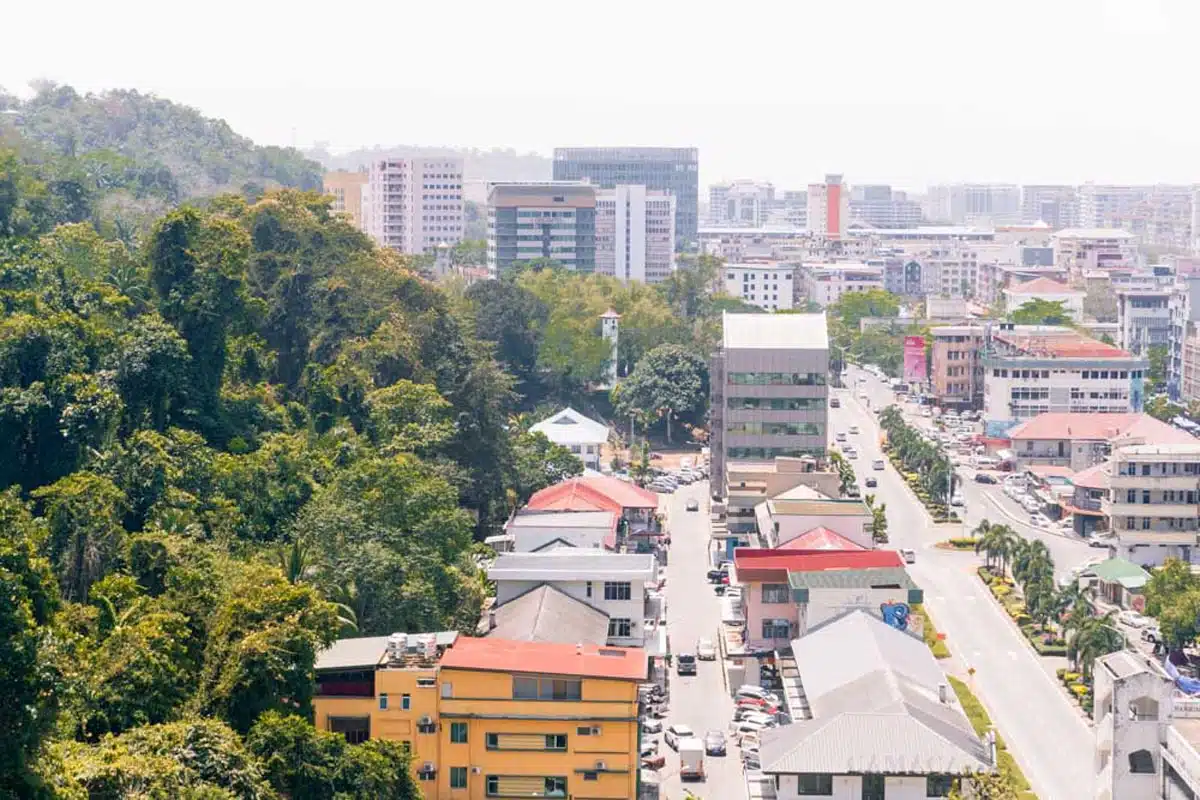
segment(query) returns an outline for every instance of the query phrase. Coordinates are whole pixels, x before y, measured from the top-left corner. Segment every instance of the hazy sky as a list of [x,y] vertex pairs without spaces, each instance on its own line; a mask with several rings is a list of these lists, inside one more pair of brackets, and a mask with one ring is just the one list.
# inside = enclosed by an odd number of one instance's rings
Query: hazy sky
[[692,145],[700,148],[702,183],[738,177],[770,178],[780,187],[800,187],[828,172],[843,172],[850,183],[885,181],[912,188],[943,181],[1080,182],[1200,182],[1199,0],[788,0],[782,3],[661,0],[578,2],[439,0],[432,2],[209,0],[183,8],[156,0],[11,0],[4,4],[0,85],[21,93],[32,78],[50,78],[83,90],[137,88],[192,105],[264,144],[329,142],[336,151],[380,143],[504,147],[549,154],[556,145],[615,144]]

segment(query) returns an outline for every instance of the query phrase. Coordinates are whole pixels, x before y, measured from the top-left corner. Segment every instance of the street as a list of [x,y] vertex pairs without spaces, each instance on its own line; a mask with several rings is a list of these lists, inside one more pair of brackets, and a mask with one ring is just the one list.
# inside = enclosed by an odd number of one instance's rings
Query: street
[[[709,532],[708,481],[679,487],[674,494],[661,496],[661,503],[667,507],[672,541],[667,569],[668,628],[672,653],[694,652],[697,639],[705,637],[716,643],[720,616],[719,600],[707,580]],[[671,671],[669,712],[663,729],[672,724],[688,724],[699,737],[709,730],[720,730],[728,735],[734,704],[723,678],[723,667],[720,661],[697,661],[697,675],[681,677]],[[726,757],[705,757],[707,779],[703,782],[687,782],[686,787],[703,800],[737,800],[747,795],[738,749],[731,741]],[[663,779],[663,797],[667,800],[681,800],[684,796],[679,777],[679,756],[665,744],[659,734],[660,751],[667,754],[666,766],[661,772]],[[693,498],[700,500],[700,511],[685,511],[686,500]]]
[[[830,409],[830,431],[844,431],[857,424],[861,433],[851,437],[860,454],[852,463],[861,481],[874,474],[879,486],[868,491],[887,504],[891,548],[914,548],[918,559],[907,569],[925,593],[926,607],[964,673],[969,666],[977,671],[970,681],[1036,792],[1044,800],[1071,800],[1092,795],[1094,738],[1091,729],[974,572],[981,560],[975,554],[938,550],[932,545],[954,532],[953,525],[939,531],[891,465],[878,472],[871,470],[871,461],[883,457],[879,440],[879,428],[872,410],[891,403],[893,394],[876,379],[869,378],[866,389],[872,411],[867,409],[854,388],[833,391],[842,400],[840,409]],[[1060,570],[1095,554],[1084,544],[1004,518],[983,496],[984,487],[972,482],[965,485],[967,530],[984,517],[1011,525],[1021,535],[1046,541]],[[847,373],[847,385],[854,387],[854,378],[863,372]]]

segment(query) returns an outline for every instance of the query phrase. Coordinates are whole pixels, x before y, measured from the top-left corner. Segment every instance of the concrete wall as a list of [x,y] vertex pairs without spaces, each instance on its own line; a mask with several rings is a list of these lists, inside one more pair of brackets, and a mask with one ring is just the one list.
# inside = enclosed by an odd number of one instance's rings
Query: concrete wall
[[547,583],[571,596],[605,612],[612,618],[625,618],[631,620],[631,637],[611,637],[607,643],[616,646],[640,647],[644,644],[645,585],[637,580],[631,581],[631,595],[629,600],[604,600],[604,580],[584,581],[501,580],[496,582],[496,596],[498,604],[502,604],[543,584]]
[[[926,779],[922,777],[907,777],[886,777],[885,782],[885,797],[889,800],[926,800]],[[824,797],[840,800],[862,800],[862,777],[855,775],[840,775],[833,777],[833,793]],[[778,800],[803,800],[811,795],[800,795],[797,790],[797,776],[782,775],[777,793]],[[903,750],[903,745],[898,745],[899,750]]]
[[873,520],[871,515],[868,513],[860,516],[832,516],[784,515],[775,517],[774,521],[779,527],[774,546],[778,547],[817,527],[825,527],[867,548],[873,548],[870,526]]

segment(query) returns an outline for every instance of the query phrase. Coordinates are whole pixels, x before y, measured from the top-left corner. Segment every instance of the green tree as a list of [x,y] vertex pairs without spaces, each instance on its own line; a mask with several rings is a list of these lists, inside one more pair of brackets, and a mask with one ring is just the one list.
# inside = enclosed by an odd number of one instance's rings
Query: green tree
[[513,446],[514,454],[511,476],[507,482],[513,487],[515,504],[523,505],[535,492],[583,473],[583,462],[566,448],[553,443],[542,433],[525,431],[516,435]]
[[473,305],[475,333],[481,339],[495,343],[497,360],[517,379],[516,388],[536,404],[539,388],[537,368],[541,348],[549,318],[549,309],[538,296],[513,281],[478,281],[467,289],[466,297]]
[[1116,612],[1112,611],[1101,617],[1086,617],[1067,639],[1067,657],[1075,668],[1086,678],[1091,677],[1094,660],[1104,655],[1121,650],[1125,645],[1124,636],[1120,633],[1115,624]]
[[865,498],[865,502],[872,515],[871,530],[873,543],[884,544],[888,542],[888,522],[886,514],[886,503],[880,503],[876,506],[876,495],[868,494]]
[[708,398],[708,370],[703,360],[678,345],[661,345],[645,355],[630,376],[612,390],[613,404],[620,418],[638,414],[665,420],[667,441],[671,441],[671,420],[676,417],[698,421],[704,417]]
[[1147,350],[1146,354],[1149,362],[1149,367],[1145,389],[1147,395],[1165,392],[1167,385],[1167,374],[1169,355],[1169,345],[1151,345]]
[[1144,408],[1145,413],[1160,421],[1169,423],[1172,419],[1185,413],[1186,409],[1182,406],[1170,402],[1165,395],[1160,394],[1150,397],[1146,402]]
[[149,427],[162,432],[171,424],[182,422],[187,402],[186,392],[191,366],[187,344],[175,329],[156,314],[146,314],[136,319],[125,334],[121,336],[116,357],[116,384],[125,408],[123,427],[126,433],[141,427]]
[[1176,558],[1166,558],[1161,566],[1152,572],[1144,591],[1145,601],[1145,613],[1152,617],[1158,617],[1168,605],[1188,592],[1200,588],[1200,578],[1193,574],[1188,563]]
[[124,556],[125,532],[120,523],[124,515],[126,500],[120,489],[107,478],[88,472],[78,472],[32,493],[43,511],[49,530],[47,551],[59,574],[62,594],[67,600],[84,601],[92,584],[122,564]]

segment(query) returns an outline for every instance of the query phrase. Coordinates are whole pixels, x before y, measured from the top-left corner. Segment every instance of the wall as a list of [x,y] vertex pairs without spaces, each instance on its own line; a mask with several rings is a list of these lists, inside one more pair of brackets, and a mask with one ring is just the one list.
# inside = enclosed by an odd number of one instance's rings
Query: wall
[[[800,607],[800,630],[798,635],[803,635],[813,628],[854,608],[863,608],[875,616],[881,617],[880,607],[886,603],[909,603],[909,589],[903,587],[888,589],[857,588],[847,589],[810,589],[810,601]],[[913,613],[909,618],[910,630],[916,632],[921,623],[921,617]]]
[[[888,800],[926,800],[926,779],[922,777],[890,777],[885,778],[885,795]],[[833,777],[833,794],[823,796],[835,800],[862,800],[862,778],[856,775],[843,775]],[[795,775],[781,775],[777,797],[781,800],[802,800],[810,795],[798,795]]]
[[497,603],[502,604],[526,592],[546,583],[579,600],[603,611],[613,618],[626,618],[631,620],[631,638],[611,637],[608,641],[610,645],[641,647],[644,641],[645,587],[643,580],[631,580],[631,596],[629,600],[604,600],[604,580],[582,581],[502,580],[496,582]]
[[[763,603],[762,598],[762,582],[744,583],[743,606],[746,619],[746,628],[747,644],[756,649],[765,649],[784,644],[799,635],[799,612],[797,604],[791,600],[791,595],[789,590],[787,603]],[[776,619],[787,619],[791,626],[791,635],[785,639],[765,640],[762,636],[762,621],[767,618]],[[780,584],[787,586],[786,574]]]
[[532,552],[559,538],[575,547],[591,549],[603,549],[605,536],[609,534],[610,530],[599,528],[590,529],[578,528],[528,527],[513,525],[507,531],[514,536],[514,551],[519,552]]
[[861,515],[818,516],[802,515],[782,515],[772,518],[778,526],[778,532],[774,546],[778,547],[817,527],[825,527],[867,548],[874,547],[869,527],[874,520],[869,512]]

